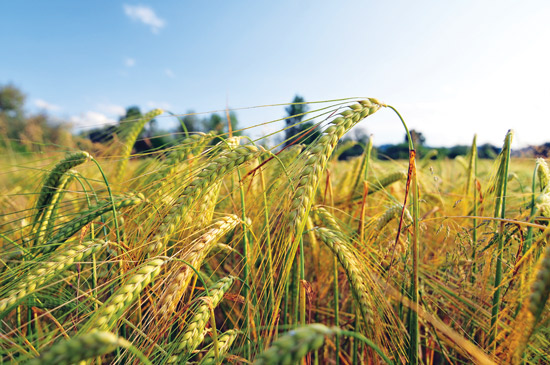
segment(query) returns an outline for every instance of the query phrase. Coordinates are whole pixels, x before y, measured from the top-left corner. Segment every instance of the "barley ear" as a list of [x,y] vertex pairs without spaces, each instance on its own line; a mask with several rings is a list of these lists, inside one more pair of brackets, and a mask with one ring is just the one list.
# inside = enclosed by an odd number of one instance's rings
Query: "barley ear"
[[310,352],[320,348],[324,343],[325,337],[334,335],[337,331],[320,324],[312,324],[295,329],[282,336],[271,344],[271,347],[266,350],[255,359],[254,364],[258,365],[293,364],[298,363]]
[[[225,356],[229,351],[233,343],[237,337],[241,332],[237,330],[229,330],[224,333],[218,337],[217,342],[217,349],[218,353],[216,357],[216,350],[213,348],[209,350],[199,363],[199,365],[212,365],[219,364],[223,360]],[[216,347],[216,344],[212,345]]]
[[[213,222],[208,231],[190,243],[190,249],[182,255],[189,265],[198,270],[211,249],[215,243],[238,224],[241,220],[236,215],[229,215]],[[168,320],[173,313],[183,294],[194,272],[189,268],[187,264],[174,261],[175,268],[168,281],[170,283],[161,297],[158,304],[159,309],[160,319]]]
[[164,112],[160,109],[155,109],[147,113],[137,120],[133,121],[128,120],[127,122],[132,123],[128,128],[123,130],[123,142],[120,160],[117,166],[116,171],[116,181],[120,182],[123,175],[125,171],[131,152],[139,134],[146,124],[153,119]]
[[[41,253],[44,254],[54,251],[60,245],[85,226],[98,217],[113,210],[113,206],[110,201],[109,202],[101,203],[88,209],[87,211],[80,213],[77,217],[66,223],[56,231],[54,235],[45,244],[35,248],[35,254]],[[137,205],[145,201],[144,195],[140,194],[135,195],[131,194],[130,195],[119,197],[115,199],[114,208],[117,210],[126,207]]]
[[38,222],[47,206],[50,204],[53,195],[60,185],[62,177],[68,170],[87,161],[91,158],[90,154],[84,151],[80,151],[74,153],[68,154],[64,159],[57,163],[45,179],[37,200],[35,207],[36,207],[36,212],[33,218],[32,224],[33,228]]
[[0,300],[0,313],[1,313],[22,299],[40,289],[43,285],[56,278],[62,273],[75,263],[79,262],[92,254],[97,252],[105,246],[105,241],[99,240],[91,240],[79,244],[75,244],[68,247],[52,256],[50,261],[37,262],[36,266],[23,276],[18,279],[14,287],[7,293],[6,297]]
[[43,353],[37,358],[27,362],[28,365],[57,365],[72,364],[89,359],[107,354],[112,352],[122,344],[119,338],[110,332],[94,331],[83,335],[65,340],[59,342]]
[[202,342],[204,338],[204,333],[205,327],[210,318],[211,312],[211,308],[216,308],[224,295],[231,287],[235,280],[231,275],[220,280],[208,290],[210,296],[204,296],[199,304],[194,311],[194,315],[189,320],[186,328],[172,356],[169,360],[170,363],[177,362],[181,362],[184,358],[189,356]]
[[86,328],[98,328],[104,330],[110,330],[118,319],[124,310],[132,304],[146,286],[160,273],[162,267],[167,260],[163,258],[154,258],[142,264],[135,273],[128,278],[98,310],[92,319],[86,324]]

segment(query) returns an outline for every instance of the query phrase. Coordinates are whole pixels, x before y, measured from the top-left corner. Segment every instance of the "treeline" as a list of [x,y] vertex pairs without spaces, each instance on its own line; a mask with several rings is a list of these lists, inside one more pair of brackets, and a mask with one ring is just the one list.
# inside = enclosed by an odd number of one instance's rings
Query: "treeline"
[[[12,84],[0,85],[0,148],[6,148],[18,152],[32,152],[43,151],[54,146],[70,149],[76,148],[93,152],[104,150],[126,124],[143,116],[142,112],[138,106],[128,107],[124,116],[119,118],[118,124],[99,127],[77,133],[72,133],[73,126],[68,122],[51,117],[45,111],[33,114],[27,112],[25,108],[26,98],[23,92]],[[240,135],[238,116],[233,112],[220,114],[200,115],[189,111],[183,116],[174,116],[180,124],[174,130],[166,131],[160,128],[157,120],[153,119],[145,126],[133,148],[135,153],[140,153],[167,148],[177,144],[190,133],[205,132],[220,135],[228,134],[230,127],[234,135]],[[309,145],[321,134],[314,121],[307,119],[309,108],[303,96],[296,95],[286,109],[285,127],[284,132],[276,144],[283,147],[295,144]],[[449,147],[432,147],[428,146],[422,133],[415,130],[410,131],[419,158],[442,159],[467,155],[471,146],[460,145]],[[364,130],[356,129],[342,140],[336,153],[339,159],[348,159],[362,154],[369,140],[369,136]],[[373,148],[373,156],[382,159],[408,159],[408,145],[406,135],[402,143],[381,145]],[[550,143],[515,151],[516,156],[532,157],[537,156],[550,157]],[[500,148],[489,144],[478,146],[478,154],[480,158],[493,159],[498,155]],[[212,143],[216,143],[221,139],[214,137]]]

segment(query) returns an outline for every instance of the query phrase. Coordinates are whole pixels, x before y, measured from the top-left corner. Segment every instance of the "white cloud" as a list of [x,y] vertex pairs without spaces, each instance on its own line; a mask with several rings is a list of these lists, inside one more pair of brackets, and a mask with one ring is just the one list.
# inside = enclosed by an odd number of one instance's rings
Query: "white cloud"
[[174,78],[175,76],[174,72],[171,69],[167,68],[165,70],[166,77],[167,76],[171,78]]
[[103,126],[116,123],[115,119],[110,118],[104,114],[98,112],[92,111],[88,111],[76,116],[70,117],[69,121],[73,124],[75,128],[82,129],[86,129]]
[[133,67],[136,63],[135,59],[131,58],[129,58],[129,57],[125,59],[125,66],[128,67]]
[[166,110],[171,108],[171,104],[167,102],[163,102],[149,101],[145,105],[149,108],[158,108]]
[[124,4],[124,10],[125,14],[133,20],[141,22],[146,25],[150,26],[153,33],[158,34],[159,30],[165,26],[165,21],[156,15],[152,8],[146,6],[140,5],[135,6]]
[[101,112],[106,114],[110,116],[120,116],[125,115],[126,111],[127,110],[123,107],[119,105],[113,104],[97,104],[97,109]]
[[42,99],[36,99],[34,102],[35,106],[40,109],[42,109],[48,111],[56,111],[61,110],[61,107],[57,105],[49,103]]

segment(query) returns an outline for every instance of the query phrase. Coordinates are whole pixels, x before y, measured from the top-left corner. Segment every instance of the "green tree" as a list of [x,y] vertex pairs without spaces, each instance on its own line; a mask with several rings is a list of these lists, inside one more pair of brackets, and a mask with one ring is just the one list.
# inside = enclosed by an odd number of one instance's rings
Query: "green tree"
[[293,100],[291,105],[290,105],[285,109],[288,116],[285,120],[286,126],[288,128],[285,132],[285,146],[293,144],[297,142],[307,145],[314,141],[321,133],[316,129],[312,129],[316,127],[313,122],[302,122],[304,115],[309,109],[308,104],[304,104],[305,100],[302,96],[296,95]]
[[11,83],[6,85],[0,85],[0,132],[4,138],[7,138],[12,140],[16,140],[20,138],[19,134],[25,127],[24,106],[26,98],[23,92],[13,85]]
[[[426,140],[422,132],[412,129],[410,132],[411,138],[415,147],[416,148],[417,148],[424,145]],[[406,134],[403,142],[408,143],[408,137]]]
[[180,124],[177,128],[176,132],[179,137],[184,136],[188,133],[198,132],[202,131],[201,126],[202,122],[192,110],[189,110],[185,116],[181,117],[177,117]]

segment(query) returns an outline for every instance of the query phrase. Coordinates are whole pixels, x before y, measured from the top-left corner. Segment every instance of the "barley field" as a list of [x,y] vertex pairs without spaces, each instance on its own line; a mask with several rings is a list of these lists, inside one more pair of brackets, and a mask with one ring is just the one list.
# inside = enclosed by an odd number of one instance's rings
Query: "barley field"
[[[191,133],[170,148],[138,155],[131,150],[145,124],[163,112],[155,109],[138,120],[126,121],[106,148],[81,151],[55,146],[41,153],[23,154],[4,151],[0,159],[0,362],[31,364],[182,364],[406,364],[542,364],[550,362],[548,297],[550,293],[550,251],[547,247],[550,231],[550,172],[545,160],[510,158],[513,131],[502,137],[502,150],[495,160],[478,160],[475,136],[468,157],[436,160],[417,156],[409,138],[410,160],[382,161],[371,154],[372,144],[366,145],[362,156],[344,161],[337,160],[343,136],[356,124],[375,122],[377,109],[391,107],[373,98],[335,103],[309,112],[321,134],[308,147],[297,142],[286,149],[235,134]],[[399,114],[395,115],[400,134],[408,131]]]

